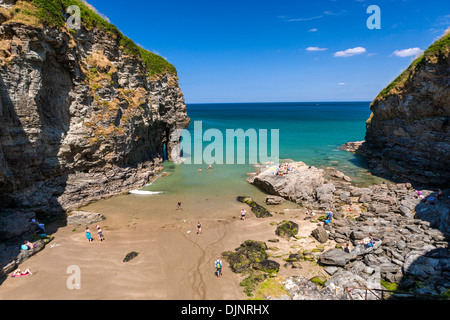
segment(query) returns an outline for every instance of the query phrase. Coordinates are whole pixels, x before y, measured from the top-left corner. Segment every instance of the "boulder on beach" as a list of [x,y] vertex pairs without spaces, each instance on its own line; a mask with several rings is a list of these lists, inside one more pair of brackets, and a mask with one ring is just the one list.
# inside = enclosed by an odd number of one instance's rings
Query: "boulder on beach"
[[325,265],[344,267],[352,258],[352,255],[347,253],[342,250],[338,249],[332,249],[320,255],[319,260],[319,262]]
[[325,243],[327,242],[329,238],[328,239],[328,234],[326,230],[323,227],[319,227],[314,230],[313,230],[311,234],[315,239],[321,243]]
[[137,257],[140,254],[137,252],[133,251],[129,253],[128,253],[123,260],[124,263],[128,262]]
[[265,203],[269,205],[278,205],[282,203],[285,199],[281,197],[272,195],[268,195],[265,200]]
[[244,197],[240,196],[241,197],[237,197],[237,201],[248,204],[251,208],[252,212],[254,212],[256,216],[256,217],[261,218],[271,217],[273,216],[267,209],[253,201],[253,199],[248,197]]
[[249,271],[253,269],[257,269],[260,262],[267,260],[268,256],[266,252],[268,248],[264,242],[258,241],[248,240],[243,243],[237,248],[233,251],[227,251],[222,253],[222,255],[229,264],[233,272],[238,273]]
[[271,275],[276,275],[276,273],[278,273],[280,266],[281,265],[277,262],[272,260],[264,260],[256,264],[256,269],[260,270],[261,271],[269,273]]
[[278,236],[285,238],[289,238],[294,236],[298,234],[299,229],[299,225],[296,223],[292,221],[288,221],[284,220],[286,221],[281,222],[279,226],[277,228],[275,232]]
[[69,225],[82,226],[86,226],[105,220],[105,218],[102,214],[98,213],[79,211],[75,211],[71,213],[70,213],[67,218],[67,224]]

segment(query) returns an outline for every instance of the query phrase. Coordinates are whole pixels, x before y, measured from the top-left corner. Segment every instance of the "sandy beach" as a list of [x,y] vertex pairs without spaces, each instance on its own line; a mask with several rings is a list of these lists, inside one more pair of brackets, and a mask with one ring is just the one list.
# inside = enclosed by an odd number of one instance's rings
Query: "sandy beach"
[[[239,284],[244,277],[232,272],[225,261],[223,275],[219,280],[215,276],[214,262],[222,252],[233,250],[246,240],[265,241],[269,247],[277,247],[277,251],[269,251],[273,259],[282,265],[290,252],[296,252],[301,248],[315,248],[318,244],[310,235],[316,224],[304,219],[306,215],[293,204],[288,202],[279,206],[268,206],[270,210],[277,212],[272,218],[257,219],[249,208],[231,198],[212,203],[209,199],[183,199],[183,210],[176,210],[176,202],[168,195],[137,198],[131,194],[97,202],[83,209],[101,213],[108,219],[101,222],[106,240],[102,242],[96,240],[91,243],[87,241],[83,227],[66,226],[57,229],[53,235],[55,239],[41,252],[23,263],[19,269],[30,269],[34,275],[17,278],[8,277],[0,287],[0,300],[42,299],[47,300],[185,300],[240,300],[248,298]],[[300,225],[299,239],[282,239],[277,243],[268,243],[268,239],[276,239],[274,222],[280,222],[286,219],[294,221]],[[309,262],[304,262],[302,269],[280,268],[279,276],[297,275],[314,276],[317,271]],[[80,271],[80,289],[69,289],[67,283],[72,274],[67,272],[70,266],[78,266]],[[126,264],[122,260],[131,250],[140,254]],[[245,222],[239,219],[241,207],[248,211]],[[202,221],[203,233],[197,236],[196,228],[197,221]],[[138,209],[146,205],[153,214]],[[91,225],[91,230],[96,239],[95,225]],[[263,193],[257,201],[263,201]]]

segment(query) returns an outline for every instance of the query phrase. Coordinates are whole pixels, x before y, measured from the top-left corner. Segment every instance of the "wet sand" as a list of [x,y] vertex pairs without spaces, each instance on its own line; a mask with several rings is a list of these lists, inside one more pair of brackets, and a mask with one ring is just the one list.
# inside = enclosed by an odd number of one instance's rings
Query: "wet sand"
[[[89,243],[85,237],[84,227],[67,226],[60,228],[53,234],[55,238],[43,251],[21,264],[20,269],[30,269],[34,275],[17,278],[8,277],[0,286],[0,300],[42,299],[59,300],[99,300],[108,299],[129,300],[133,299],[160,300],[241,300],[247,298],[239,284],[243,276],[233,273],[224,260],[223,278],[217,279],[214,273],[214,262],[222,252],[233,250],[246,240],[266,241],[267,245],[277,247],[278,251],[269,253],[280,256],[299,251],[298,247],[313,248],[318,244],[309,235],[317,225],[303,218],[307,216],[294,204],[288,202],[280,206],[267,206],[269,210],[279,212],[271,218],[257,219],[247,206],[236,201],[235,196],[197,199],[187,196],[183,200],[170,195],[156,195],[148,196],[124,195],[98,202],[82,209],[102,213],[107,219],[101,223],[106,240]],[[286,219],[292,220],[300,225],[299,239],[280,239],[279,243],[267,243],[269,239],[277,238],[275,234],[276,226],[270,222],[279,222]],[[70,266],[79,266],[80,272],[80,289],[68,289],[67,282],[71,274],[66,272]],[[302,269],[289,269],[281,267],[279,275],[284,276],[300,274],[312,277],[316,271],[313,267],[307,265]],[[140,254],[126,264],[122,260],[131,250]],[[263,205],[264,193],[254,193],[255,200]],[[197,221],[202,221],[203,233],[197,236],[196,228]],[[241,208],[247,209],[247,220],[239,220]],[[183,210],[176,210],[177,199],[181,201]],[[275,259],[282,265],[285,256]],[[94,225],[91,225],[91,230],[96,237]]]

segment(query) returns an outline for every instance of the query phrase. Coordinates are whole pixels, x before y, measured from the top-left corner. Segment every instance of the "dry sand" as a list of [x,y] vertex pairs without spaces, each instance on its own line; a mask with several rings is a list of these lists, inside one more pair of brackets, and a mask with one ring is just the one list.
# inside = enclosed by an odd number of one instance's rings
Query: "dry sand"
[[[185,201],[183,205],[184,210],[176,210],[172,204],[169,209],[166,201],[150,201],[158,215],[147,215],[132,206],[137,203],[133,196],[122,196],[103,201],[84,209],[103,213],[107,219],[101,223],[106,240],[89,243],[85,237],[84,227],[67,226],[60,228],[54,233],[55,239],[44,250],[21,265],[20,270],[30,269],[34,275],[18,278],[8,277],[0,286],[0,300],[40,299],[61,300],[99,300],[108,299],[131,300],[241,300],[247,298],[239,284],[243,275],[234,274],[224,260],[223,278],[217,279],[214,273],[214,262],[222,252],[235,249],[246,240],[265,241],[269,247],[278,247],[276,251],[269,251],[281,265],[279,276],[302,275],[311,277],[321,272],[320,268],[308,262],[303,262],[301,269],[284,268],[283,264],[289,253],[298,252],[299,248],[311,249],[320,244],[309,235],[318,225],[307,220],[303,210],[293,210],[293,205],[288,203],[280,206],[267,206],[270,210],[285,213],[275,214],[273,218],[257,219],[247,206],[247,218],[244,222],[239,219],[242,204],[234,200],[228,202],[225,211],[211,204],[207,212],[198,217],[198,208],[207,206],[208,199]],[[274,223],[288,219],[300,224],[299,239],[282,239],[277,243],[266,242],[276,237]],[[80,289],[68,289],[67,282],[71,274],[66,272],[70,266],[79,266],[80,272]],[[122,260],[131,250],[140,254],[126,264]],[[204,232],[200,235],[196,234],[197,220],[201,220]],[[91,231],[96,230],[92,224]]]

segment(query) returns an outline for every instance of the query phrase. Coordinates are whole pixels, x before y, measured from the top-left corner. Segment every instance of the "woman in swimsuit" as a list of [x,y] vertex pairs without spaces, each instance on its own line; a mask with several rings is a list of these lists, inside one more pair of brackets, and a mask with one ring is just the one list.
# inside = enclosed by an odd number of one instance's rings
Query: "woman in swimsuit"
[[202,227],[200,221],[199,221],[197,225],[197,234],[201,234],[202,232]]
[[22,271],[19,269],[18,269],[12,273],[12,277],[17,277],[21,276],[32,275],[31,271],[28,269],[24,271]]

